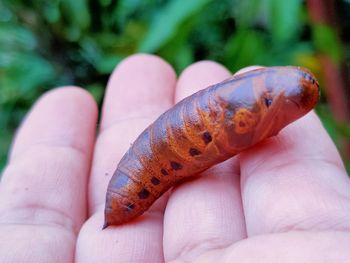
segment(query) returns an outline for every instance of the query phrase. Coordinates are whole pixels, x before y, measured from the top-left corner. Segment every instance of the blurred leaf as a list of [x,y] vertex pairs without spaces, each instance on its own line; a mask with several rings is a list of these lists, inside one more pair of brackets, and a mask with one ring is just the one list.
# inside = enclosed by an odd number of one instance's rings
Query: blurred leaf
[[349,158],[350,157],[346,156],[347,150],[346,148],[348,144],[344,144],[344,140],[347,140],[349,143],[350,135],[350,123],[342,124],[337,122],[333,116],[332,115],[330,110],[328,106],[323,104],[319,104],[316,109],[316,111],[328,133],[336,145],[338,149],[339,149],[342,156],[349,176],[350,176],[350,165]]
[[60,0],[51,0],[53,1],[48,1],[43,7],[43,12],[44,16],[48,22],[53,23],[57,23],[60,18],[59,1]]
[[81,54],[85,60],[86,60],[93,65],[95,65],[101,59],[102,55],[101,45],[100,47],[97,42],[92,38],[86,37],[82,39],[80,43],[81,49]]
[[327,106],[320,104],[316,107],[317,113],[321,118],[322,122],[328,133],[336,144],[338,144],[339,143],[337,130],[336,128],[337,124],[334,118],[331,116],[329,108]]
[[95,83],[88,86],[87,89],[94,98],[96,102],[100,105],[101,103],[104,92],[104,88],[105,89],[102,85],[98,83]]
[[181,71],[194,62],[194,58],[193,49],[188,45],[184,45],[178,50],[177,55],[175,58],[175,63],[177,68]]
[[11,13],[10,9],[9,9],[2,4],[2,2],[0,2],[0,22],[9,22],[12,17],[12,13]]
[[256,21],[266,20],[263,18],[267,16],[267,11],[268,10],[264,9],[266,0],[252,0],[248,1],[234,0],[232,6],[232,10],[234,15],[236,19],[237,24],[239,28],[244,29],[248,28],[252,26],[258,22]]
[[107,74],[111,73],[116,66],[117,65],[126,57],[121,55],[115,54],[112,55],[107,55],[102,57],[100,61],[96,64],[96,68],[100,74]]
[[309,49],[307,50],[299,50],[293,54],[294,59],[293,60],[293,64],[308,68],[309,69],[317,76],[315,77],[320,77],[321,73],[321,65],[319,59],[315,54],[313,50]]
[[75,1],[67,0],[61,0],[61,2],[65,11],[69,15],[73,25],[77,25],[82,29],[86,29],[90,24],[90,15],[88,10],[87,1],[85,0],[73,0]]
[[132,54],[136,52],[137,52],[137,47],[138,45],[145,33],[146,29],[144,24],[131,20],[125,25],[123,33],[118,35],[114,34],[114,36],[113,40],[110,40],[108,44],[104,45],[110,50],[114,53]]
[[175,69],[179,73],[194,60],[192,50],[188,50],[192,47],[189,44],[189,35],[193,27],[195,19],[190,19],[185,23],[184,23],[179,32],[174,36],[158,51],[159,55],[171,64]]
[[54,68],[47,61],[33,53],[14,53],[11,61],[10,65],[5,68],[0,70],[0,86],[2,90],[0,97],[0,103],[4,103],[14,97],[21,97],[32,96],[36,93],[34,87],[40,86],[44,84],[48,80],[52,79],[55,73]]
[[249,30],[238,30],[236,34],[228,41],[225,48],[224,63],[228,66],[230,70],[235,71],[243,67],[251,65],[260,64],[264,64],[264,58],[267,47],[265,47],[262,35],[257,32]]
[[63,12],[65,15],[65,19],[70,22],[70,26],[65,29],[66,37],[71,41],[75,41],[81,36],[82,32],[88,28],[90,24],[90,14],[88,10],[87,1],[85,0],[73,0],[75,1],[67,0],[60,0],[62,5]]
[[100,2],[102,6],[109,6],[111,4],[112,0],[99,0],[99,2]]
[[126,24],[128,17],[140,7],[142,0],[119,0],[112,14],[115,22],[123,26]]
[[275,0],[270,0],[271,16],[271,22],[270,24],[272,36],[275,42],[285,42],[289,41],[293,39],[297,39],[297,33],[299,32],[302,25],[301,21],[301,17],[302,13],[301,14],[302,0],[291,0],[287,1]]
[[37,45],[37,41],[35,37],[31,31],[27,29],[22,26],[14,25],[16,24],[4,23],[0,23],[0,52],[6,52],[6,50],[15,49],[31,50],[35,48]]
[[328,106],[323,104],[319,104],[317,108],[317,113],[321,118],[321,120],[326,129],[333,140],[341,150],[343,147],[342,143],[344,138],[349,138],[350,140],[350,123],[338,123],[332,115],[330,110]]
[[343,53],[341,46],[341,45],[333,28],[330,27],[326,25],[320,24],[316,24],[314,25],[313,26],[313,37],[314,43],[318,51],[322,52],[329,55],[335,63],[339,64],[341,62]]
[[182,23],[188,18],[192,16],[210,2],[210,0],[197,0],[187,1],[186,3],[182,0],[171,0],[163,9],[159,11],[159,13],[152,22],[149,30],[145,37],[141,43],[138,49],[141,52],[153,52],[158,49],[166,43],[177,31]]
[[12,139],[12,132],[8,130],[0,130],[0,178],[1,180],[2,171],[5,166],[7,162],[7,153],[10,146],[10,143]]
[[[101,48],[101,46],[96,43],[95,39],[89,38],[85,38],[81,43],[81,48],[82,46],[81,52],[82,56],[101,74],[106,74],[111,73],[114,68],[125,56],[119,53],[114,54],[110,52],[106,53]],[[114,43],[117,39],[113,36],[106,34],[99,36],[99,39],[104,38],[110,42],[106,43],[110,49],[112,48]],[[101,39],[100,45],[102,41]]]

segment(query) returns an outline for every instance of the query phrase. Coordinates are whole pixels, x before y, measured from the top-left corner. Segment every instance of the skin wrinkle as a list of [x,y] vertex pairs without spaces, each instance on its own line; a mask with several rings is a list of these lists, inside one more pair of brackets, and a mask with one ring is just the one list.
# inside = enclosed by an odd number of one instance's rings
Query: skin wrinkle
[[[333,187],[325,194],[321,195],[327,197],[323,200],[329,200],[329,196],[333,196],[332,202],[325,203],[321,210],[317,209],[319,206],[316,207],[314,203],[305,203],[311,205],[312,213],[309,207],[305,212],[305,208],[299,207],[300,200],[296,196],[292,203],[289,202],[289,206],[295,203],[297,212],[301,212],[301,214],[297,214],[287,211],[281,212],[280,206],[276,204],[277,209],[280,213],[276,214],[272,213],[271,216],[264,216],[266,217],[265,221],[273,222],[273,226],[267,229],[266,228],[263,223],[264,234],[266,231],[275,233],[278,232],[282,232],[291,229],[303,230],[308,229],[313,230],[319,228],[318,230],[324,230],[332,229],[333,222],[343,222],[343,225],[335,230],[342,230],[349,229],[350,225],[346,225],[350,220],[346,220],[342,221],[343,218],[349,217],[349,215],[344,215],[333,211],[339,211],[345,213],[350,210],[350,199],[346,191],[337,191],[338,185],[327,184],[328,187]],[[310,185],[310,189],[314,189],[315,194],[312,198],[316,200],[320,193],[318,193],[324,189],[324,183],[318,184],[320,182],[316,181],[305,181]],[[275,174],[283,176],[283,172],[278,171],[282,169],[281,166],[275,167],[267,172],[260,173],[261,178],[266,178],[265,173],[269,174],[273,179]],[[300,176],[297,177],[302,177],[304,172],[308,171],[308,167],[316,166],[308,163],[305,167],[304,171],[299,169]],[[344,200],[344,202],[340,202],[334,203],[333,200]],[[322,224],[322,221],[332,223],[329,225]],[[250,230],[250,235],[255,235],[257,230],[255,229],[253,234]],[[276,186],[276,184],[273,180],[270,185],[272,186]],[[295,184],[293,178],[289,184]],[[342,171],[339,167],[334,166],[341,172]],[[279,202],[285,203],[284,198]],[[270,213],[275,210],[270,208]],[[294,168],[289,166],[289,170]],[[284,183],[289,182],[284,179]],[[256,213],[260,214],[262,212],[253,212]],[[306,225],[305,222],[311,222]],[[281,180],[276,179],[279,183]],[[316,189],[314,186],[316,182]],[[349,204],[348,205],[344,207],[345,204]],[[300,163],[299,161],[298,167],[299,167]],[[326,179],[330,180],[330,178],[326,178]]]
[[[55,215],[62,218],[57,220],[59,222],[52,222],[53,225],[60,225],[68,230],[73,231],[76,235],[78,232],[79,226],[75,224],[71,213],[64,212],[66,208],[58,209],[56,205],[54,209],[50,203],[43,203],[39,204],[36,200],[31,200],[32,204],[25,200],[24,202],[20,202],[16,199],[15,205],[5,206],[1,213],[7,213],[7,216],[1,218],[11,217],[11,215],[20,215],[20,211],[25,213],[20,216],[23,218],[18,222],[36,224],[40,224],[40,222],[36,223],[37,218],[41,211],[42,212],[48,211],[48,215],[49,214]],[[11,173],[24,173],[20,171],[18,171],[13,167],[20,166],[20,160],[26,159],[26,155],[31,156],[33,151],[36,152],[46,152],[49,150],[56,149],[63,150],[67,155],[67,151],[72,152],[74,157],[78,159],[84,159],[84,152],[79,149],[66,146],[55,146],[51,145],[47,146],[38,144],[31,147],[27,148],[27,150],[19,156],[8,165],[4,172],[7,176],[3,179],[8,181],[12,179]],[[57,191],[53,185],[53,189],[43,189],[38,192],[39,195],[41,191]],[[41,220],[43,225],[46,219],[47,222],[47,217],[45,215]],[[17,189],[17,191],[24,190],[25,192],[27,187],[23,186],[21,189]],[[62,183],[55,182],[56,187]],[[31,185],[31,193],[35,188]],[[55,219],[55,216],[52,216],[52,219]]]
[[[277,169],[280,168],[287,167],[292,163],[299,163],[305,161],[314,161],[322,163],[328,163],[334,166],[338,169],[344,172],[344,168],[342,164],[335,160],[331,160],[328,158],[324,158],[320,156],[317,156],[317,157],[312,154],[308,155],[303,155],[297,154],[299,155],[293,158],[286,159],[282,162],[279,161],[279,164],[275,165],[274,163],[273,168],[269,168],[269,170]],[[263,157],[265,158],[258,158],[260,159],[259,163],[253,166],[254,167],[249,167],[249,170],[245,171],[246,174],[256,174],[261,168],[262,167],[266,166],[266,165],[271,157],[271,155],[267,155]],[[346,173],[342,172],[346,177],[348,177]],[[285,150],[289,149],[286,145]],[[279,147],[278,152],[281,151]],[[271,138],[269,139],[273,139],[275,138]],[[265,143],[267,142],[262,142]]]
[[[189,243],[182,244],[181,248],[179,248],[180,253],[169,258],[167,258],[167,263],[171,260],[170,262],[193,262],[193,259],[203,252],[207,250],[214,249],[220,247],[225,247],[232,244],[233,240],[231,237],[221,238],[223,237],[212,237],[212,235],[204,235],[205,239],[201,239],[197,240],[190,239]],[[233,166],[232,160],[229,160],[225,163],[230,165],[222,167],[226,169],[221,169],[217,166],[207,170],[201,179],[205,181],[212,182],[215,184],[219,184],[227,183],[227,179],[232,180],[237,180],[232,178],[232,170],[235,170]],[[218,205],[222,205],[223,209],[219,209],[225,211],[227,208],[225,196],[222,198],[217,198],[220,200]],[[200,227],[199,231],[204,231],[206,230]],[[199,181],[193,181],[193,183],[197,183]]]
[[275,226],[269,230],[270,233],[285,232],[293,230],[308,231],[306,230],[317,231],[337,230],[342,231],[350,231],[350,226],[346,223],[350,221],[350,217],[340,208],[335,209],[327,209],[327,211],[320,211],[319,213],[315,213],[315,212],[311,215],[307,216],[303,215],[300,220],[294,219],[292,223],[285,222],[291,219],[285,217],[275,222]]
[[320,215],[316,216],[309,216],[309,218],[304,217],[299,222],[297,221],[290,225],[286,225],[281,222],[280,224],[276,224],[276,227],[272,229],[269,233],[280,233],[294,231],[304,231],[308,232],[313,231],[345,231],[350,232],[350,226],[344,226],[344,222],[349,222],[350,218],[347,214],[340,217],[337,217],[335,221],[333,216],[327,218],[327,213],[323,219]]
[[[297,166],[294,164],[298,164],[297,168],[298,167],[305,169],[301,171],[297,170],[300,173],[304,173],[306,174],[311,171],[307,168],[311,166],[313,166],[309,164],[315,163],[314,165],[316,168],[318,164],[324,164],[328,165],[330,170],[333,166],[336,170],[338,170],[339,174],[343,174],[344,170],[334,163],[333,162],[329,162],[325,159],[326,160],[316,158],[316,159],[312,158],[306,159],[301,159],[297,158],[295,159],[291,159],[293,166]],[[259,174],[267,173],[268,174],[281,174],[280,170],[281,171],[284,171],[291,167],[291,163],[281,163],[265,170],[261,169],[260,168]],[[344,177],[349,184],[347,177]],[[301,167],[300,164],[304,164]]]
[[[278,136],[270,138],[257,146],[258,148],[256,152],[259,152],[259,156],[258,163],[255,157],[253,158],[253,162],[250,161],[250,167],[244,166],[246,174],[252,174],[260,169],[260,167],[266,165],[266,163],[270,163],[270,159],[274,160],[279,153],[281,153],[287,156],[287,153],[292,153],[282,161],[286,162],[297,161],[304,158],[308,159],[311,156],[316,159],[314,156],[318,156],[320,160],[333,163],[342,169],[344,169],[343,163],[339,157],[337,151],[329,140],[330,139],[326,138],[326,145],[320,148],[321,152],[316,152],[313,150],[307,154],[305,154],[306,151],[299,149],[303,146],[299,144],[297,138],[304,138],[310,136],[311,140],[315,140],[312,132],[307,129],[304,133],[300,132],[305,130],[305,126],[302,123],[307,119],[311,121],[316,125],[321,125],[320,122],[314,114],[309,114],[298,121],[294,123],[281,132]],[[251,151],[249,150],[245,153],[243,153],[244,158],[242,158],[244,161]],[[267,150],[266,149],[272,153],[265,155],[262,153]],[[292,129],[295,134],[292,138],[290,133]],[[311,144],[306,146],[306,149],[313,147]],[[326,151],[326,146],[332,149]],[[277,158],[280,163],[282,158]],[[326,158],[321,158],[321,156],[326,156]],[[321,133],[325,138],[325,134]]]
[[205,252],[205,251],[209,251],[213,249],[218,249],[225,248],[232,244],[232,241],[228,239],[226,240],[221,239],[223,238],[218,237],[216,238],[209,238],[205,240],[201,240],[201,242],[196,244],[187,244],[181,248],[181,252],[172,259],[169,260],[171,261],[165,261],[167,262],[171,262],[178,263],[180,259],[181,261],[179,262],[193,262],[194,259]]
[[[270,234],[257,236],[252,238],[243,240],[223,249],[218,249],[204,254],[197,259],[196,263],[213,262],[235,262],[235,260],[239,260],[239,262],[264,262],[268,263],[275,262],[340,262],[347,262],[350,255],[345,253],[346,242],[350,244],[350,239],[344,233],[337,231],[322,232],[314,231],[305,233],[302,231],[292,231],[288,233]],[[344,249],[335,242],[333,242],[341,237]],[[274,250],[267,249],[277,244],[283,244],[283,245]],[[312,251],[325,251],[325,253],[312,253]],[[321,239],[320,243],[315,242],[313,241]],[[292,244],[288,239],[289,236],[291,238]],[[315,261],[316,259],[321,260],[323,261]],[[334,249],[338,247],[338,251]],[[323,237],[327,234],[326,238]]]
[[74,224],[74,219],[67,213],[66,213],[61,209],[50,208],[44,205],[39,206],[38,204],[26,204],[22,206],[19,205],[12,207],[8,211],[4,210],[1,211],[0,223],[10,225],[27,225],[40,226],[42,225],[50,227],[59,227],[64,229],[71,233],[74,233],[75,237],[79,231],[79,227]]
[[[51,262],[49,263],[58,262],[73,262],[74,254],[75,235],[71,232],[67,231],[67,229],[49,226],[27,225],[4,225],[1,233],[7,240],[0,240],[0,254],[1,262],[36,262],[34,263],[43,262]],[[29,249],[26,245],[26,239],[31,241]],[[62,244],[60,253],[57,253],[57,247]]]
[[[312,156],[311,154],[309,158],[302,157],[304,156],[289,159],[284,162],[281,163],[281,162],[277,165],[273,165],[273,167],[267,169],[268,172],[272,172],[275,170],[281,170],[289,167],[291,162],[292,163],[302,163],[305,161],[309,161],[317,163],[327,163],[331,166],[333,166],[339,170],[340,174],[344,174],[345,178],[348,178],[347,174],[344,172],[343,167],[340,167],[338,163],[329,159],[320,157],[310,157]],[[261,162],[251,170],[248,170],[250,171],[245,173],[250,174],[254,174],[261,173],[262,169],[260,168],[266,166],[266,164],[267,160]]]
[[78,153],[79,157],[82,157],[82,159],[85,159],[83,158],[88,153],[84,151],[84,147],[80,147],[77,145],[71,144],[69,145],[61,144],[57,141],[47,140],[48,141],[43,141],[37,142],[32,144],[23,151],[16,154],[16,155],[11,157],[8,164],[10,164],[18,158],[23,158],[22,156],[26,155],[27,153],[32,151],[36,149],[38,149],[38,153],[39,152],[43,149],[62,149],[66,149],[70,151]]

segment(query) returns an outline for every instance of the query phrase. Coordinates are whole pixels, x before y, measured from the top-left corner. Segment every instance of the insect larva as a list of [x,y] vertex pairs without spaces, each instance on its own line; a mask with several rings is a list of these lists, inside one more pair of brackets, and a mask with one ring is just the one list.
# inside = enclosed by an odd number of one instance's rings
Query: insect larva
[[220,83],[202,90],[184,99],[163,114],[152,124],[142,132],[123,157],[109,183],[106,199],[104,228],[110,225],[116,225],[125,223],[145,212],[152,204],[158,198],[171,187],[185,177],[196,175],[212,166],[225,160],[261,141],[266,138],[277,134],[282,128],[309,112],[315,105],[319,98],[319,86],[317,80],[308,70],[297,67],[269,67],[255,70],[235,76]]

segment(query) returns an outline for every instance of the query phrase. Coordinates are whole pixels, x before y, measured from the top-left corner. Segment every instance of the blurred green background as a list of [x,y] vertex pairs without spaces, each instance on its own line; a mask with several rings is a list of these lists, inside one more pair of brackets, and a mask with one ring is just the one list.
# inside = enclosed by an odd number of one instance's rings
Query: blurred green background
[[[81,86],[90,91],[100,104],[108,77],[115,66],[125,57],[136,52],[146,52],[158,54],[174,66],[178,73],[191,63],[203,59],[213,59],[223,64],[233,72],[245,66],[254,64],[267,65],[298,65],[310,68],[319,78],[324,89],[324,78],[321,59],[325,55],[337,67],[349,61],[350,53],[350,46],[344,30],[349,29],[349,24],[343,23],[339,29],[310,19],[310,9],[305,1],[295,0],[282,1],[278,0],[252,0],[248,1],[232,0],[211,1],[207,0],[122,0],[118,1],[108,0],[35,0],[31,1],[19,0],[0,0],[0,172],[5,164],[9,147],[16,128],[29,108],[40,95],[47,90],[60,85],[73,84]],[[339,120],[331,112],[327,96],[323,95],[322,101],[317,110],[323,122],[342,153],[345,161],[348,162],[344,141],[350,136],[350,127],[346,119]],[[340,21],[350,21],[350,2],[345,0],[337,2]]]

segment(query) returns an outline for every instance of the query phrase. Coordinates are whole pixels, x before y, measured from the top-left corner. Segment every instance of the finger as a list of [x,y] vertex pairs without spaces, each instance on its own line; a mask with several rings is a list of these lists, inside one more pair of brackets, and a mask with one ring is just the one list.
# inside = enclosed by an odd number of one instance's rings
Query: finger
[[119,161],[124,154],[140,133],[162,113],[173,105],[173,96],[176,77],[175,73],[169,65],[159,58],[155,56],[141,54],[132,56],[127,59],[120,64],[113,73],[109,81],[102,110],[102,115],[100,131],[95,150],[94,159],[90,184],[90,212],[93,213],[104,204],[107,185]]
[[[174,91],[173,87],[176,80],[176,76],[172,67],[158,57],[144,54],[140,54],[131,56],[119,65],[110,77],[103,104],[102,113],[101,127],[100,131],[103,132],[111,126],[124,121],[138,120],[146,118],[148,122],[157,117],[167,109],[172,106],[174,100],[173,95]],[[141,129],[146,128],[140,125]]]
[[101,123],[101,130],[96,144],[90,184],[90,211],[95,214],[84,226],[78,241],[77,250],[77,260],[84,262],[98,261],[113,262],[117,259],[121,262],[163,262],[162,245],[162,223],[163,217],[162,213],[147,213],[140,218],[131,223],[116,227],[109,227],[101,232],[103,221],[103,211],[107,186],[109,180],[121,158],[141,131],[143,130],[163,112],[172,105],[176,76],[172,68],[165,62],[156,56],[148,55],[134,55],[121,63],[113,73],[108,84]]
[[343,166],[337,150],[316,115],[313,112],[290,125],[280,132],[278,136],[272,138],[245,152],[241,156],[242,194],[248,235],[256,235],[266,233],[287,231],[292,229],[309,230],[337,230],[350,229],[350,183]]
[[[239,169],[236,161],[229,160],[205,172],[202,177],[190,182],[187,182],[174,189],[168,201],[164,221],[164,253],[167,261],[176,259],[191,262],[197,255],[205,252],[206,250],[223,246],[245,237],[245,229],[239,185]],[[212,84],[217,83],[229,77],[230,73],[222,66],[214,62],[204,61],[192,65],[181,74],[176,90],[176,95],[177,101],[189,95]]]
[[[34,106],[27,116],[17,134],[12,150],[10,161],[4,173],[0,186],[0,222],[1,226],[0,249],[0,258],[5,255],[7,260],[0,262],[51,262],[55,259],[59,262],[67,262],[67,258],[73,259],[76,234],[86,217],[86,200],[87,178],[95,135],[95,128],[97,116],[97,107],[91,96],[82,89],[71,87],[54,90],[44,95]],[[40,250],[33,247],[32,241],[34,236],[36,245]]]
[[241,69],[236,72],[235,75],[237,75],[248,72],[248,71],[255,70],[261,68],[262,68],[262,66],[258,66],[254,65],[255,66],[249,66]]
[[292,231],[294,232],[264,235],[246,239],[236,243],[230,247],[213,250],[200,256],[193,262],[198,263],[214,263],[218,262],[225,263],[233,262],[254,263],[277,263],[281,262],[288,263],[301,262],[299,263],[318,262],[347,262],[350,257],[349,247],[350,245],[350,237],[348,233],[338,231],[320,232],[314,232]]
[[186,69],[184,71],[179,78],[176,88],[175,93],[175,103],[176,103],[185,98],[200,90],[217,83],[231,76],[231,74],[226,68],[219,64],[215,62],[209,61],[202,61],[193,64]]

